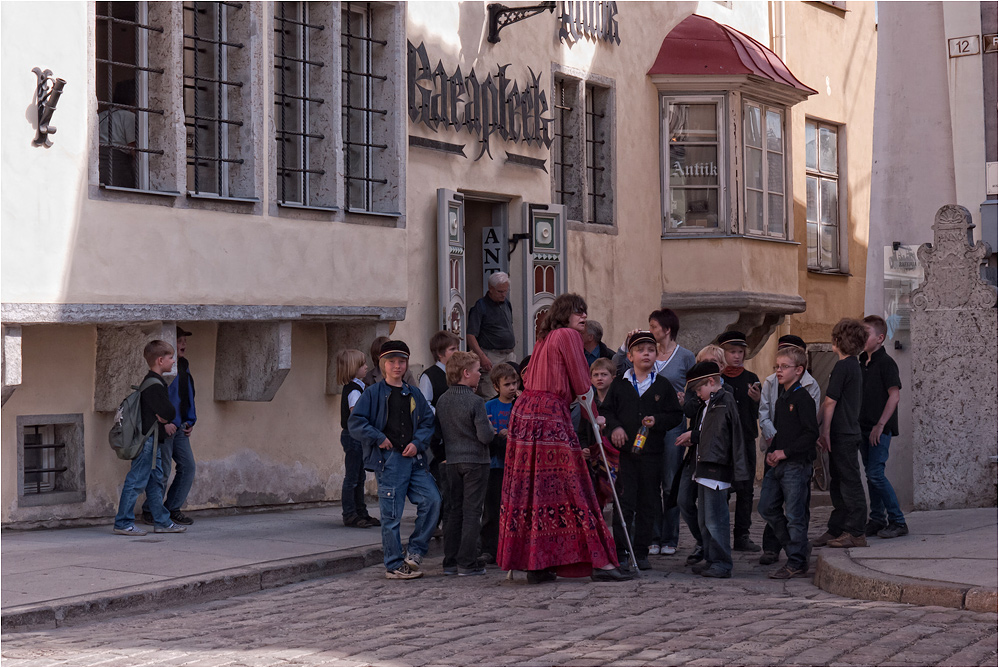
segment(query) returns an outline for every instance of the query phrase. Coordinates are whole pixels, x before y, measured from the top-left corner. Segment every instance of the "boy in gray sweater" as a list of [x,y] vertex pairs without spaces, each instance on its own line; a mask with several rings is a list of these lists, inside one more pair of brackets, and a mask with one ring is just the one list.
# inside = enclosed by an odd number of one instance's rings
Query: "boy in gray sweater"
[[445,575],[483,575],[487,571],[478,557],[477,543],[481,528],[480,522],[486,493],[490,461],[489,446],[497,435],[487,415],[483,398],[474,393],[480,378],[480,364],[477,354],[456,351],[446,363],[446,372],[449,388],[438,400],[436,409],[446,451],[447,481],[450,502],[444,525],[444,557],[443,566]]

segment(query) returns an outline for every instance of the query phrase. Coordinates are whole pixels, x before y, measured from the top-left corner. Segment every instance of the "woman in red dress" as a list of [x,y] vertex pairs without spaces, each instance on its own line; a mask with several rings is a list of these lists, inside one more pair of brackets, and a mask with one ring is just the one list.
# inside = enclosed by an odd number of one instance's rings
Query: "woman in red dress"
[[543,323],[530,361],[523,373],[524,391],[514,405],[510,420],[500,512],[500,533],[497,563],[505,570],[527,570],[530,583],[554,580],[557,574],[566,577],[590,577],[599,581],[629,580],[633,575],[619,571],[613,538],[602,516],[583,454],[571,422],[569,408],[575,397],[588,391],[590,382],[581,335],[586,323],[586,303],[578,294],[564,294],[554,301]]

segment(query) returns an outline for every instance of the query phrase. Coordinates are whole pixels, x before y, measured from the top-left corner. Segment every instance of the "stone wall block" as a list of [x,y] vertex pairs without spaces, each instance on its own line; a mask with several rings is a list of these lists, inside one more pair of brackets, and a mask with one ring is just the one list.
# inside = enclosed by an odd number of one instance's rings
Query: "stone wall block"
[[912,381],[914,428],[913,451],[914,504],[917,509],[929,509],[995,506],[998,499],[990,459],[995,453],[995,440],[999,422],[995,397],[997,393],[996,367],[999,349],[995,290],[980,278],[981,263],[991,252],[984,242],[973,243],[970,212],[962,206],[948,205],[939,209],[934,222],[934,244],[922,244],[917,253],[926,273],[924,283],[913,293],[911,320],[913,370]]
[[8,327],[4,326],[2,348],[0,348],[0,366],[2,377],[2,397],[0,397],[0,407],[4,404],[21,383],[21,342],[22,328],[18,326]]
[[342,385],[338,383],[336,377],[336,356],[341,350],[352,348],[359,350],[368,358],[370,345],[375,338],[389,335],[390,323],[382,321],[356,321],[326,323],[327,356],[326,395],[337,395],[341,393]]
[[273,399],[291,368],[291,334],[292,324],[288,322],[249,323],[245,322],[223,322],[218,325],[214,385],[214,399],[218,401],[269,401]]
[[[156,321],[148,323],[123,326],[98,325],[94,393],[94,411],[116,411],[121,402],[130,391],[132,385],[138,385],[150,368],[143,357],[143,349],[149,341],[160,339],[176,347],[176,322]],[[164,377],[169,383],[176,374],[176,359],[173,368]]]

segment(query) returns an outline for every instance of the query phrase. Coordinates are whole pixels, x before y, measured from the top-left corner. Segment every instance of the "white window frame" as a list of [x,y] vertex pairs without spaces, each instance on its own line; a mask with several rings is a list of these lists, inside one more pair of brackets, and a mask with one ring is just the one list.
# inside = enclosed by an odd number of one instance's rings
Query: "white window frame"
[[[805,125],[806,149],[805,153],[806,247],[806,263],[809,271],[821,273],[843,273],[846,266],[846,256],[844,239],[845,199],[842,151],[844,125],[806,116]],[[836,224],[832,225],[822,223],[822,194],[821,184],[823,180],[835,182],[837,198],[836,207]],[[821,170],[821,150],[820,131],[824,128],[834,132],[836,148],[836,156],[835,173]],[[836,243],[832,265],[827,267],[821,264],[821,231],[823,227],[835,227],[833,235]],[[809,179],[817,179],[816,199],[816,221],[809,221],[807,205]],[[810,125],[816,128],[816,161],[814,167],[809,167],[807,155],[807,145],[808,129]],[[813,247],[807,231],[809,225],[814,223],[816,227],[815,263],[811,260]]]
[[[750,98],[743,98],[740,120],[742,153],[743,163],[745,167],[740,191],[741,199],[740,209],[743,233],[748,236],[785,240],[790,239],[788,222],[792,219],[789,213],[789,169],[787,131],[787,123],[789,108],[785,105],[773,105]],[[750,186],[748,181],[749,151],[755,148],[762,152],[761,176],[761,189],[751,188],[761,193],[763,202],[762,221],[762,230],[751,230],[748,225],[748,207]],[[761,147],[751,147],[745,139],[745,125],[750,106],[760,109],[761,127]],[[769,112],[775,112],[780,115],[781,138],[781,150],[779,154],[769,149],[767,134],[768,121],[767,116]],[[771,210],[770,195],[778,195],[783,199],[782,212],[782,230],[779,234],[771,232],[769,223]],[[778,155],[782,170],[782,189],[780,193],[770,190],[769,169],[773,155]]]
[[[725,223],[728,219],[728,187],[729,135],[726,123],[728,103],[726,93],[704,94],[668,94],[660,94],[660,145],[662,238],[672,238],[686,236],[726,236],[730,233]],[[670,104],[715,104],[718,152],[718,225],[710,228],[688,228],[672,229],[670,223],[671,208],[670,203],[670,179],[671,165],[668,139],[671,134],[668,125],[668,109]]]

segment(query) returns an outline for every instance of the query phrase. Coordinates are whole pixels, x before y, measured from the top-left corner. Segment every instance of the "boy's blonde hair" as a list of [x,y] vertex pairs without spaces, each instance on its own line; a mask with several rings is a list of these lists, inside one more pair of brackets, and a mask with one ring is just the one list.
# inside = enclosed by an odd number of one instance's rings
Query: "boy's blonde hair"
[[150,367],[161,357],[174,354],[174,349],[172,345],[162,340],[153,340],[146,344],[143,351],[143,356],[145,360]]
[[358,371],[366,362],[366,357],[362,351],[355,349],[345,349],[338,352],[336,356],[336,379],[338,384],[342,385],[346,385],[352,381],[356,376]]
[[867,331],[863,324],[858,320],[849,318],[843,318],[833,328],[831,337],[833,345],[843,354],[849,356],[853,356],[857,355],[864,350],[867,338]]
[[796,367],[803,367],[807,369],[807,356],[805,352],[799,348],[793,346],[789,346],[778,350],[775,356],[775,360],[782,358],[786,359]]
[[608,371],[613,377],[616,373],[616,367],[612,360],[602,357],[594,361],[590,368],[590,373],[591,375],[596,371],[600,369]]
[[448,385],[457,385],[462,381],[464,370],[473,368],[474,364],[479,362],[479,357],[474,353],[463,351],[457,351],[451,357],[446,364],[446,374]]
[[490,380],[494,388],[498,391],[500,385],[504,380],[509,379],[519,380],[519,375],[516,369],[510,364],[505,362],[495,365],[489,373]]
[[711,344],[704,347],[697,353],[696,360],[698,362],[709,361],[717,363],[720,369],[724,369],[727,365],[724,349],[717,345]]

